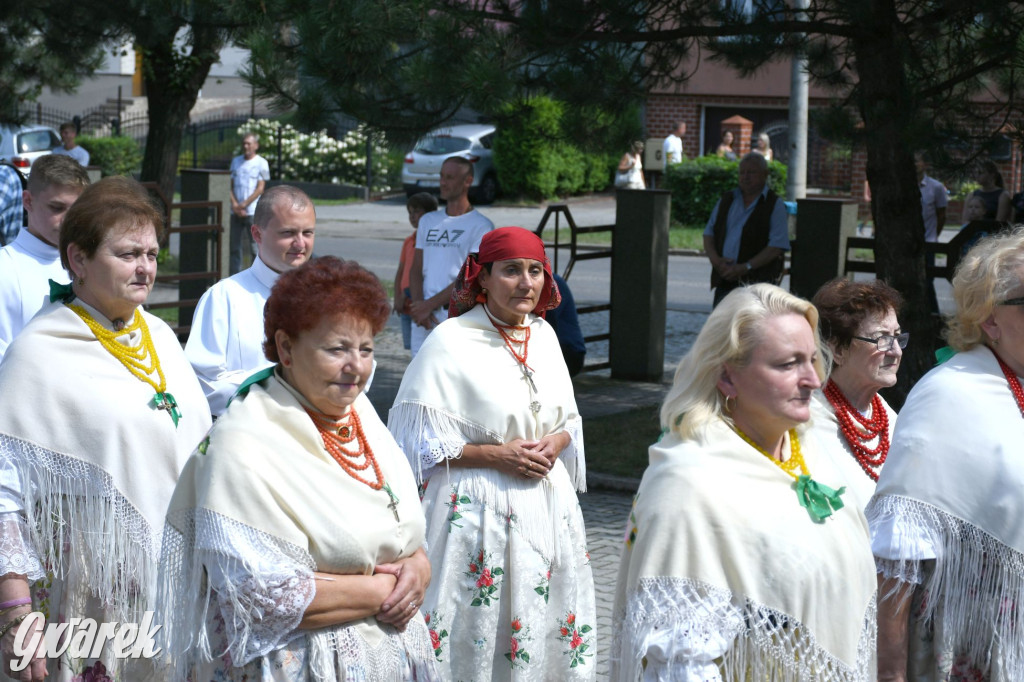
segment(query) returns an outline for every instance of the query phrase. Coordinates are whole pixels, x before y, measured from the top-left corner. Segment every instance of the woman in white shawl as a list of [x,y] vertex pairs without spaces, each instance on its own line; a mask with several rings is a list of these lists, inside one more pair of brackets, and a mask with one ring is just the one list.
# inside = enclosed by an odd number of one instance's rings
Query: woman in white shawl
[[[210,414],[199,385],[175,335],[164,322],[140,310],[154,284],[162,218],[138,182],[113,176],[88,187],[66,214],[60,233],[60,256],[72,279],[70,286],[51,285],[51,303],[36,315],[12,344],[0,368],[0,592],[4,671],[9,673],[14,643],[19,637],[31,650],[31,636],[44,622],[69,623],[71,618],[93,618],[99,623],[142,623],[144,612],[153,609],[163,517],[179,473],[189,454],[210,427]],[[48,664],[51,679],[144,679],[152,663],[145,660],[116,661],[112,641],[100,650],[76,657],[75,649]],[[48,665],[41,653],[16,679],[41,680]],[[34,606],[41,615],[25,616]]]
[[909,340],[909,333],[902,332],[897,317],[902,301],[900,294],[882,281],[860,282],[839,278],[826,283],[816,292],[813,302],[819,313],[821,332],[832,360],[829,378],[822,390],[816,392],[812,410],[814,432],[844,475],[843,483],[859,509],[863,510],[874,491],[879,474],[887,458],[897,415],[879,393],[880,389],[895,386],[903,351]]
[[556,336],[540,315],[560,302],[540,238],[519,227],[503,227],[483,236],[478,256],[470,256],[456,282],[447,320],[434,330],[405,373],[388,425],[419,473],[428,528],[427,546],[434,577],[424,602],[442,675],[451,680],[531,679],[594,680],[595,600],[582,516],[574,489],[583,490],[585,478],[581,425],[570,380]]
[[952,285],[957,311],[949,323],[946,340],[957,353],[929,373],[913,388],[900,414],[887,465],[881,475],[875,495],[867,509],[880,576],[879,637],[880,680],[914,681],[925,680],[1015,681],[1024,679],[1024,463],[1024,395],[1019,378],[1024,374],[1024,227],[987,239],[972,248],[958,266]]
[[769,680],[776,682],[873,681],[874,677],[875,621],[875,582],[866,521],[855,505],[843,505],[842,491],[829,488],[841,476],[802,426],[809,418],[812,395],[824,377],[814,306],[770,284],[758,284],[732,291],[709,317],[689,353],[681,361],[660,416],[667,435],[650,449],[650,462],[637,493],[620,569],[614,612],[613,680],[690,682]]
[[168,645],[178,667],[173,680],[327,680],[341,682],[395,682],[436,679],[430,639],[419,609],[431,570],[422,548],[425,523],[409,464],[362,391],[373,367],[373,340],[390,316],[388,297],[376,277],[356,263],[325,256],[280,276],[264,309],[265,355],[276,364],[249,377],[186,466],[169,506],[161,569],[161,613],[167,632]]

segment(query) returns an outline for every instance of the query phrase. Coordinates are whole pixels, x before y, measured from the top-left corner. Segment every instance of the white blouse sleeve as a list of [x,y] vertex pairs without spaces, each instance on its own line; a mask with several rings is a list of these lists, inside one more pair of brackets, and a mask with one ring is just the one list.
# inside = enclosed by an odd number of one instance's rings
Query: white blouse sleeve
[[45,572],[30,536],[28,527],[22,508],[22,491],[20,479],[14,467],[8,462],[0,466],[0,576],[9,574],[26,575],[30,581],[44,577]]
[[[315,594],[315,579],[310,567],[285,554],[278,545],[247,526],[211,514],[207,520],[220,526],[209,533],[197,533],[197,556],[206,569],[216,604],[223,619],[233,664],[239,666],[284,646],[303,633],[297,629]],[[216,545],[200,546],[201,535],[217,539]]]

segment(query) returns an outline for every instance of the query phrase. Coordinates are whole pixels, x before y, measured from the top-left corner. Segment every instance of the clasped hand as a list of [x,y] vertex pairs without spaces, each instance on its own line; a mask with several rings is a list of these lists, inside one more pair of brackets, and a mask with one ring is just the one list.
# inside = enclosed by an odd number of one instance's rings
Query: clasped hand
[[537,440],[514,439],[499,447],[495,468],[514,476],[530,479],[540,479],[546,477],[555,463],[560,453],[568,444],[569,438],[567,433],[550,434]]

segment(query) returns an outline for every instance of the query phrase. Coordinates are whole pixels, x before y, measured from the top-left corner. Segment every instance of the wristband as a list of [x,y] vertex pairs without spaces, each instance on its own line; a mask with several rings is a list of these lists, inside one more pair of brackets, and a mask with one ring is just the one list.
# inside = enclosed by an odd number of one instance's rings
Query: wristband
[[15,599],[0,603],[0,610],[7,609],[16,606],[26,605],[32,603],[31,597],[24,597]]
[[745,263],[747,271],[751,271],[753,268],[750,262],[749,261]]

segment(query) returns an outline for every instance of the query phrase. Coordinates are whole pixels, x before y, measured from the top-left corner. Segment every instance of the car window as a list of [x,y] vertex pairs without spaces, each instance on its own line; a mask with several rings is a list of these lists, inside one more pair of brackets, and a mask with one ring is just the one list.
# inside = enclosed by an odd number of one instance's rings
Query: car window
[[471,143],[469,139],[460,137],[442,136],[431,136],[423,139],[418,143],[414,151],[418,153],[430,155],[445,155],[469,150],[471,147]]
[[44,151],[49,151],[61,143],[60,139],[54,137],[51,131],[45,130],[34,131],[21,133],[17,135],[17,153],[24,153]]
[[480,143],[483,147],[487,149],[491,149],[492,147],[494,137],[494,133],[490,133],[480,138]]

